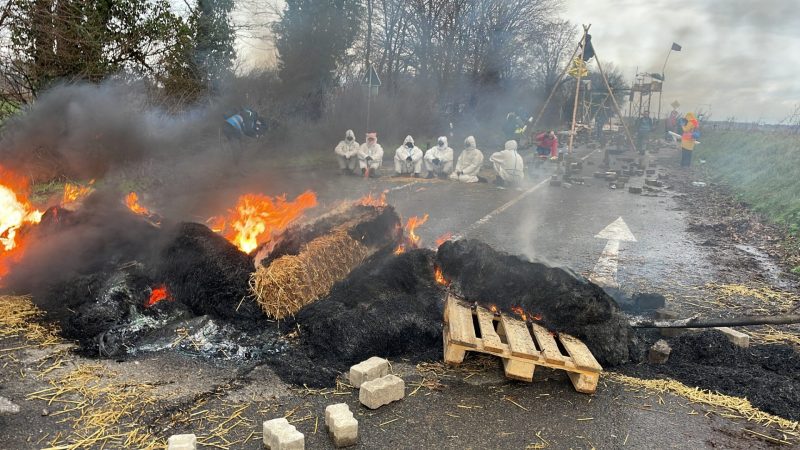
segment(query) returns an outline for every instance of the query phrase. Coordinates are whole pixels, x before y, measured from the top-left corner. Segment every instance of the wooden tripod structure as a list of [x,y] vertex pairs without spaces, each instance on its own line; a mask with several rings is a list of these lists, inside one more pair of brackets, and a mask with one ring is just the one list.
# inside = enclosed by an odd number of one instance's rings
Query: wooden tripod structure
[[[573,63],[580,50],[584,49],[587,37],[591,24],[582,26],[584,30],[580,41],[573,53],[568,63],[562,71],[555,83],[544,103],[537,114],[531,126],[534,130],[564,77]],[[593,45],[594,51],[594,57],[598,67],[599,72],[612,102],[613,108],[624,130],[631,149],[636,152],[635,143],[624,119],[620,108],[604,72],[596,50],[596,46]],[[582,72],[579,68],[576,80],[576,85],[572,116],[571,126],[568,144],[568,154],[572,154],[576,124],[576,120],[578,104],[578,100],[581,84]],[[582,58],[583,52],[580,53]]]

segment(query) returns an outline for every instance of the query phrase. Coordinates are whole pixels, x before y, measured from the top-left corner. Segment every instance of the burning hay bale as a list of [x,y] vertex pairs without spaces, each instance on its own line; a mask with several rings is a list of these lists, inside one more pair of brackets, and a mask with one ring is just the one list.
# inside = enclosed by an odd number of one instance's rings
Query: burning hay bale
[[169,321],[205,315],[227,320],[254,321],[265,318],[260,308],[250,296],[248,281],[253,268],[252,259],[229,242],[203,225],[187,223],[154,225],[144,217],[132,213],[116,198],[94,194],[86,199],[82,208],[76,211],[55,207],[45,213],[39,226],[32,231],[23,257],[5,280],[11,292],[31,292],[36,305],[47,312],[46,319],[59,323],[64,337],[78,341],[83,352],[91,355],[118,356],[126,353],[147,333]]
[[161,282],[165,283],[171,295],[177,302],[185,304],[197,315],[206,314],[225,319],[256,319],[263,316],[258,306],[250,294],[248,287],[248,281],[253,268],[252,259],[223,237],[203,225],[195,223],[181,223],[169,235],[168,243],[159,254],[158,267],[154,275]]
[[637,338],[617,303],[598,286],[566,270],[541,263],[527,261],[515,256],[496,251],[486,244],[475,240],[446,241],[437,251],[437,263],[442,270],[444,277],[452,282],[452,286],[465,300],[493,304],[502,311],[513,311],[533,318],[546,328],[571,335],[583,340],[601,364],[611,366],[621,364],[632,358],[638,358],[641,351]]
[[[250,287],[258,303],[267,315],[279,319],[293,315],[306,305],[327,294],[337,281],[342,280],[368,257],[384,247],[394,247],[400,236],[399,218],[391,207],[375,207],[353,206],[338,214],[324,218],[323,223],[289,231],[287,237],[277,244],[273,253],[280,253],[279,257],[268,256],[250,279]],[[298,236],[311,239],[302,244]]]
[[390,246],[370,257],[339,283],[335,284],[328,295],[302,309],[295,318],[300,327],[300,345],[291,356],[271,360],[277,373],[288,382],[320,387],[333,384],[336,374],[355,364],[377,354],[383,357],[407,356],[413,360],[440,359],[442,354],[442,320],[444,288],[434,281],[433,266],[434,252],[426,249],[417,249],[396,255]]

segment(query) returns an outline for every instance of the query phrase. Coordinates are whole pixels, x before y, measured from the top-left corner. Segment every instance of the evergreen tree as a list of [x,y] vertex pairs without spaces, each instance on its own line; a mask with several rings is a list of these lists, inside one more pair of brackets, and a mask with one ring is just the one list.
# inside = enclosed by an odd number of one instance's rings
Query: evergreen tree
[[193,63],[198,81],[202,83],[212,92],[218,91],[221,81],[231,73],[236,54],[234,47],[235,31],[230,19],[234,4],[234,0],[198,0],[189,22],[194,34],[194,52]]
[[300,99],[299,111],[313,118],[319,117],[324,107],[324,95],[338,81],[336,75],[338,67],[347,62],[347,52],[352,46],[358,34],[364,12],[362,0],[287,0],[282,20],[275,24],[276,43],[279,54],[279,74],[283,84],[285,94]]

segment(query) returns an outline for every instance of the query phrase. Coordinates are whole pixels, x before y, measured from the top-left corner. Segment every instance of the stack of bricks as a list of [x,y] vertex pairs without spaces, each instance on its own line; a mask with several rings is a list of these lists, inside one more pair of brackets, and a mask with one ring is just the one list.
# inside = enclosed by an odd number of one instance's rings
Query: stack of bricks
[[360,389],[359,395],[359,399],[361,403],[371,409],[376,409],[397,400],[404,398],[405,392],[405,385],[403,380],[394,375],[389,375],[389,364],[387,360],[377,357],[372,357],[367,360],[351,367],[348,377],[351,384],[355,387]]
[[342,403],[327,406],[325,412],[325,424],[333,441],[335,447],[339,448],[351,446],[356,444],[358,439],[358,422],[354,417],[347,404]]
[[266,421],[263,424],[263,441],[267,449],[274,450],[304,450],[304,435],[297,430],[295,426],[291,425],[286,418],[279,418]]

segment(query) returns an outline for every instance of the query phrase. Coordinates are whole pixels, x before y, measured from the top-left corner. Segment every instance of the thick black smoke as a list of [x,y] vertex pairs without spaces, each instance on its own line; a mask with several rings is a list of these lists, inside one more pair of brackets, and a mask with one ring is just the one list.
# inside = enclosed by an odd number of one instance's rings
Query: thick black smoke
[[0,147],[0,162],[5,166],[24,174],[34,181],[47,181],[58,178],[80,180],[99,179],[123,167],[140,163],[148,158],[177,156],[185,152],[197,139],[198,132],[207,127],[210,117],[209,111],[195,111],[176,117],[148,105],[143,87],[115,82],[109,82],[97,85],[81,83],[59,86],[46,92],[27,110],[11,119],[4,127],[4,138]]

